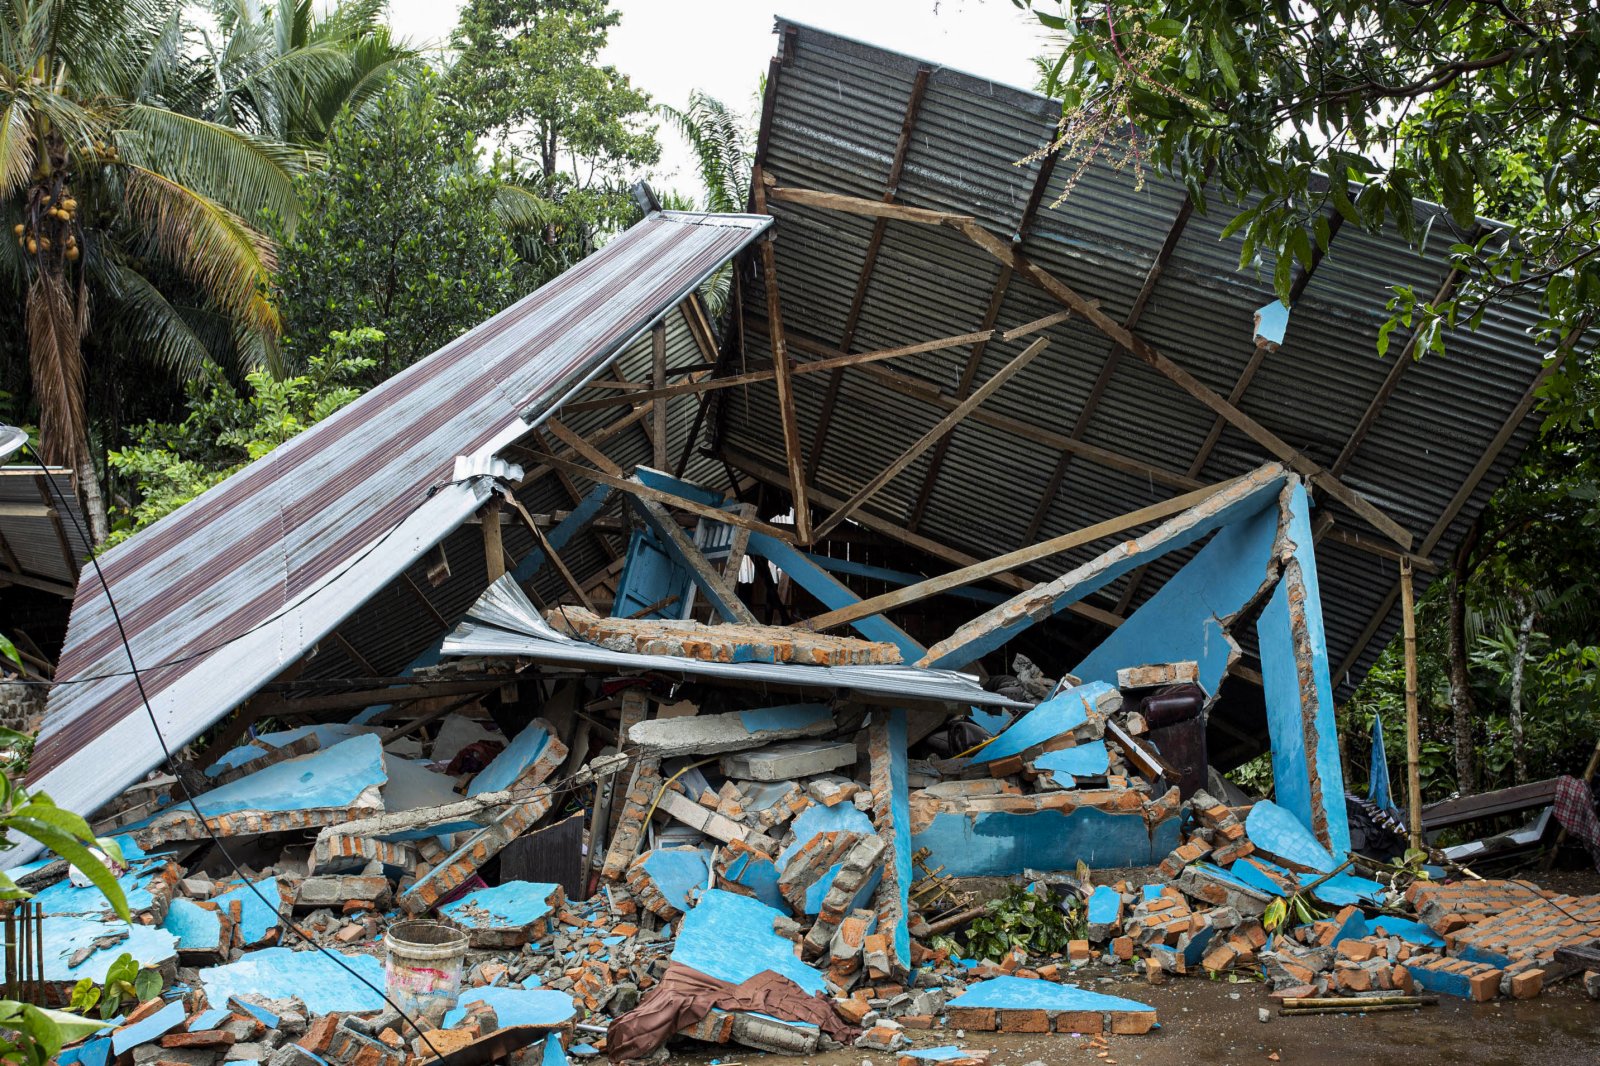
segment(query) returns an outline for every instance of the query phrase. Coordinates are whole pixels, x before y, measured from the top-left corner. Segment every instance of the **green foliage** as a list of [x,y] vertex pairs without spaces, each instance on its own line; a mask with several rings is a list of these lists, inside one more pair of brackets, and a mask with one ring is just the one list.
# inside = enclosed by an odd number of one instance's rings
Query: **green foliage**
[[328,141],[326,169],[299,182],[303,205],[301,222],[282,247],[275,281],[292,366],[322,348],[333,333],[369,325],[384,334],[369,381],[381,380],[430,353],[508,305],[521,292],[518,263],[498,208],[503,184],[497,169],[480,167],[471,139],[450,135],[432,75],[392,84],[360,114],[347,112],[336,121]]
[[[1414,241],[1445,247],[1467,276],[1457,291],[1442,298],[1398,284],[1382,349],[1397,326],[1416,336],[1416,354],[1443,352],[1448,332],[1462,323],[1476,328],[1494,304],[1517,297],[1538,302],[1544,339],[1560,343],[1587,324],[1600,304],[1600,196],[1600,98],[1600,8],[1538,2],[1493,4],[1472,0],[1288,3],[1277,0],[1143,0],[1114,4],[1068,0],[1013,0],[1059,34],[1060,49],[1047,80],[1064,104],[1064,142],[1085,160],[1093,155],[1171,170],[1205,203],[1202,185],[1223,193],[1237,212],[1224,232],[1242,237],[1241,264],[1262,260],[1286,302],[1296,268],[1310,266],[1313,247],[1327,248],[1333,216],[1370,231],[1389,224]],[[1424,196],[1442,203],[1448,215],[1435,223],[1414,209]],[[1480,214],[1508,219],[1510,230],[1491,234],[1478,227]]]
[[[735,214],[747,210],[754,155],[754,137],[748,121],[719,100],[697,90],[691,93],[687,107],[682,110],[663,104],[658,110],[687,140],[695,156],[704,190],[703,210]],[[702,287],[701,292],[712,318],[719,318],[728,304],[733,266],[729,263],[720,268]]]
[[1053,890],[1031,891],[1028,886],[1012,885],[1002,898],[992,901],[986,914],[974,920],[967,928],[965,955],[972,958],[999,960],[1017,948],[1030,955],[1045,955],[1066,951],[1069,941],[1087,936],[1086,915],[1081,901],[1073,898],[1066,914],[1062,909],[1063,898]]
[[369,353],[377,350],[384,338],[379,330],[360,327],[349,332],[333,331],[330,345],[309,360],[304,373],[280,380],[260,370],[247,375],[248,395],[240,396],[219,372],[212,371],[187,386],[189,415],[180,423],[148,423],[134,431],[132,446],[109,453],[110,467],[135,486],[136,502],[116,515],[115,527],[106,545],[115,544],[181,506],[247,464],[355,399],[363,390],[359,383],[377,362]]
[[54,1059],[64,1045],[99,1031],[104,1023],[65,1012],[8,1000],[0,1000],[0,1062],[15,1063],[25,1066],[43,1066]]
[[453,121],[463,129],[483,133],[509,155],[522,182],[555,208],[542,227],[519,242],[519,250],[544,281],[589,253],[602,238],[638,216],[627,187],[659,158],[649,97],[632,85],[626,75],[599,60],[610,30],[621,20],[605,0],[468,0],[452,42],[457,53],[443,86]]
[[159,996],[164,985],[158,970],[142,968],[130,953],[123,953],[109,966],[103,986],[86,977],[78,981],[72,991],[69,1010],[84,1015],[98,1006],[101,1019],[109,1019],[118,1015],[125,1007],[129,1008]]

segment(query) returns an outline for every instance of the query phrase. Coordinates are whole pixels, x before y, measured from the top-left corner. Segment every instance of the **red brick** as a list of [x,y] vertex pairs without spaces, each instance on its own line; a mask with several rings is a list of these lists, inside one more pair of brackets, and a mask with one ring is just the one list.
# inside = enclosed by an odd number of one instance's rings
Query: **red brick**
[[1059,1033],[1081,1033],[1095,1035],[1101,1034],[1103,1027],[1103,1016],[1100,1012],[1084,1011],[1060,1012],[1055,1019],[1055,1030]]
[[1526,970],[1513,975],[1510,980],[1510,992],[1513,999],[1530,999],[1541,995],[1544,975],[1544,970],[1535,968]]
[[1114,1011],[1110,1013],[1111,1025],[1110,1033],[1118,1035],[1141,1035],[1149,1032],[1157,1021],[1156,1011]]
[[1002,1032],[1035,1033],[1047,1033],[1051,1031],[1049,1016],[1045,1010],[1024,1010],[1006,1009],[997,1011],[998,1030]]
[[946,1027],[978,1031],[993,1031],[997,1028],[996,1011],[992,1008],[949,1008],[946,1013]]

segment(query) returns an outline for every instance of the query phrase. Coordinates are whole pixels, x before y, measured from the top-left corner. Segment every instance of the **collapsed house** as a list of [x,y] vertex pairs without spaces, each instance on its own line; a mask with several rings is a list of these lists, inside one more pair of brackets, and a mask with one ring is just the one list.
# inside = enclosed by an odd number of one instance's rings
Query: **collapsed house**
[[[1399,564],[1435,574],[1528,440],[1534,391],[1552,369],[1529,338],[1533,309],[1499,306],[1443,360],[1371,356],[1390,285],[1453,286],[1447,267],[1387,237],[1338,233],[1327,254],[1297,268],[1289,311],[1180,188],[1104,166],[1014,165],[1050,141],[1059,108],[1047,101],[784,22],[763,116],[752,215],[655,212],[575,268],[104,556],[107,585],[81,581],[29,781],[121,841],[135,923],[117,923],[51,859],[6,853],[43,912],[43,985],[57,998],[125,953],[165,974],[170,989],[62,1061],[271,1061],[274,1066],[392,1066],[448,1054],[642,1057],[673,1035],[807,1055],[835,1041],[918,1056],[922,1030],[1062,1032],[1092,1041],[1149,1032],[1156,1011],[1072,980],[1087,965],[1151,983],[1174,973],[1264,972],[1286,1003],[1378,994],[1527,995],[1594,964],[1582,953],[1600,904],[1501,881],[1397,887],[1356,872],[1334,710],[1398,626]],[[932,939],[974,913],[961,877],[1012,877],[1078,902],[1086,930],[1060,958],[965,958]],[[382,998],[385,933],[416,918],[432,918],[466,937],[460,1005],[424,1019],[397,1014]],[[1270,751],[1274,799],[1251,801],[1217,774]],[[728,264],[732,307],[719,335],[695,290]],[[1268,910],[1287,899],[1312,901],[1316,920],[1275,924]],[[979,1061],[982,1052],[943,1048],[933,1059]]]

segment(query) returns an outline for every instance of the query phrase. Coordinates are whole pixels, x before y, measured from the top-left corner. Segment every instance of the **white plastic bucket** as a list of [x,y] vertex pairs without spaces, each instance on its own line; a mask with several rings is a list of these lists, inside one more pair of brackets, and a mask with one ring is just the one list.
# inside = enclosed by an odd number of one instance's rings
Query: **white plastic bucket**
[[436,921],[410,920],[392,925],[385,934],[386,958],[385,967],[387,995],[407,1015],[424,1017],[437,1026],[459,999],[468,938],[464,932]]

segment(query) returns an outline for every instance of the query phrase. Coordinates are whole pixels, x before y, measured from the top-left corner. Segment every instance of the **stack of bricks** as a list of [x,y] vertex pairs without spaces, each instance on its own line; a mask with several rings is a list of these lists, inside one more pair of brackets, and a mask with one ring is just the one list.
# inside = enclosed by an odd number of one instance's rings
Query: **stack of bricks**
[[478,870],[508,844],[536,824],[549,810],[553,799],[548,786],[539,786],[525,801],[508,806],[486,826],[474,834],[417,880],[401,897],[401,906],[409,914],[415,916],[427,913],[465,885],[476,875]]
[[719,662],[795,663],[814,666],[881,665],[898,664],[904,660],[896,644],[801,631],[793,628],[738,624],[707,625],[690,620],[633,619],[598,616],[580,607],[566,606],[546,612],[547,621],[555,629],[609,650]]
[[1207,973],[1220,973],[1235,969],[1256,969],[1259,953],[1265,949],[1269,939],[1261,923],[1257,921],[1245,921],[1219,937],[1215,937],[1202,959],[1202,966]]
[[634,859],[645,833],[651,808],[660,787],[659,760],[644,758],[636,764],[621,800],[621,813],[616,832],[607,851],[602,870],[603,877],[611,881],[621,880]]
[[1428,992],[1451,995],[1477,1002],[1486,1002],[1495,998],[1499,992],[1503,973],[1499,968],[1459,958],[1449,958],[1441,956],[1417,956],[1405,965],[1416,987]]
[[1159,866],[1160,873],[1169,880],[1176,880],[1189,864],[1201,861],[1211,855],[1212,849],[1209,843],[1199,836],[1192,836],[1185,843],[1181,844],[1163,860]]
[[[1341,994],[1351,995],[1376,991],[1396,991],[1406,994],[1412,993],[1413,982],[1406,966],[1399,960],[1391,961],[1388,944],[1381,938],[1344,939],[1336,947],[1334,966],[1330,976],[1331,990]],[[1416,958],[1419,962],[1424,957],[1417,954]]]
[[778,890],[796,913],[808,913],[807,897],[813,887],[835,867],[843,863],[845,859],[866,836],[862,834],[841,830],[833,830],[815,834],[790,856],[777,883]]
[[802,945],[803,958],[817,959],[826,950],[832,950],[836,944],[838,930],[873,875],[878,870],[887,847],[883,837],[873,835],[860,838],[847,854],[822,900],[815,920]]
[[1591,941],[1600,925],[1600,895],[1577,897],[1540,890],[1518,882],[1492,881],[1435,885],[1419,883],[1407,894],[1423,921],[1445,938],[1447,954],[1502,969],[1504,978],[1503,993],[1521,998],[1537,995],[1544,983],[1568,976],[1578,968],[1555,959],[1557,949]]
[[1138,947],[1175,946],[1183,935],[1191,931],[1193,914],[1187,902],[1181,894],[1169,886],[1163,886],[1154,898],[1143,898],[1134,906],[1124,925],[1125,932]]
[[1202,837],[1209,847],[1211,861],[1225,868],[1235,861],[1253,854],[1254,846],[1246,834],[1246,828],[1233,811],[1202,790],[1195,793],[1190,800],[1191,808],[1201,828],[1196,835]]

